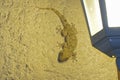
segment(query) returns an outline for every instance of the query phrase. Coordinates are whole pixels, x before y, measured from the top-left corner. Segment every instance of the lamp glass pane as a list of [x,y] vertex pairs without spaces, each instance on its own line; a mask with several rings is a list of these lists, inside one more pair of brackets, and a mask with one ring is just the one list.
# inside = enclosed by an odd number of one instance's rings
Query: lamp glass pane
[[90,31],[92,37],[94,35],[103,29],[102,21],[101,17],[99,4],[99,0],[83,0],[83,3],[84,5],[87,18]]
[[120,27],[120,0],[105,0],[107,13],[108,25],[110,27]]

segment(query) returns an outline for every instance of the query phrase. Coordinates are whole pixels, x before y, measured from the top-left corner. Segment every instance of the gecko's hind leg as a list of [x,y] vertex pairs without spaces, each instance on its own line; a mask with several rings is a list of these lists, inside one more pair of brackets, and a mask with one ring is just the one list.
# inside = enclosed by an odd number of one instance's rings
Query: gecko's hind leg
[[60,25],[59,24],[56,28],[57,32],[56,30],[56,33],[61,33],[62,29]]
[[68,31],[64,29],[61,31],[61,35],[64,37],[66,37],[68,33]]

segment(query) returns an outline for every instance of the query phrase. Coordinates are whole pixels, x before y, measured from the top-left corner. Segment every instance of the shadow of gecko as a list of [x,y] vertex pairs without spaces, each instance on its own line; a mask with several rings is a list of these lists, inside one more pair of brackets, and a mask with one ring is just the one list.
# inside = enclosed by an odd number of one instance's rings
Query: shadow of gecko
[[63,29],[61,30],[61,34],[64,38],[64,43],[62,45],[62,51],[59,52],[58,57],[58,61],[61,62],[67,61],[70,57],[74,57],[76,54],[75,55],[74,51],[77,45],[77,36],[76,38],[77,31],[73,24],[69,24],[65,17],[63,16],[65,15],[63,15],[57,10],[53,8],[45,8],[35,7],[39,9],[49,10],[53,11],[59,18],[63,26]]

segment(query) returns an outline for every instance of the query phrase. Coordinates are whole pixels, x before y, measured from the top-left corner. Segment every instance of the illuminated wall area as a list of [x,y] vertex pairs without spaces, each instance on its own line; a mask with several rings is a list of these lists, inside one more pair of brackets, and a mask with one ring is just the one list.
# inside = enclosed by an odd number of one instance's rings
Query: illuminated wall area
[[[117,80],[117,72],[116,68],[115,59],[114,58],[110,58],[101,52],[91,46],[91,41],[90,43],[89,35],[86,24],[82,7],[80,0],[0,0],[0,80]],[[63,54],[62,57],[59,57],[61,52],[62,51]],[[68,43],[67,45],[65,44]]]

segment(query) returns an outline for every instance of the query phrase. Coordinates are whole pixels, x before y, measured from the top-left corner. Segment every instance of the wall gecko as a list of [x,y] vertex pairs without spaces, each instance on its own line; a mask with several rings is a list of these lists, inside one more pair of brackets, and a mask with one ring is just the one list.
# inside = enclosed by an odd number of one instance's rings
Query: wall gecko
[[61,62],[67,61],[69,58],[73,56],[73,58],[76,54],[75,55],[74,51],[77,45],[77,36],[76,38],[77,31],[73,24],[69,24],[67,20],[64,16],[65,15],[63,15],[57,10],[53,8],[42,8],[36,7],[39,9],[51,10],[52,11],[58,16],[63,26],[63,29],[61,30],[61,34],[64,38],[64,43],[62,45],[62,51],[59,52],[58,57],[58,61]]

